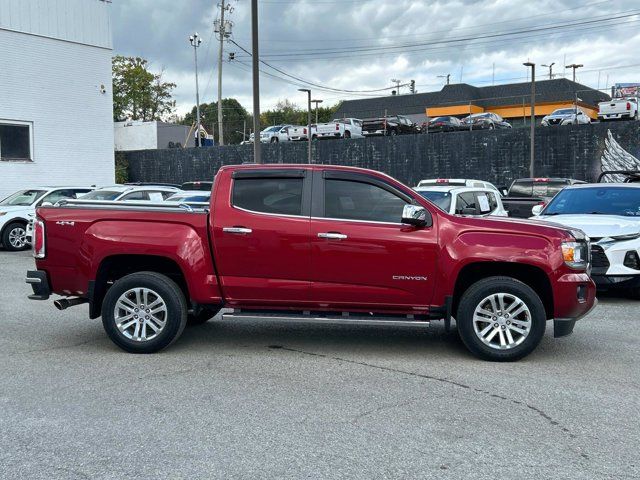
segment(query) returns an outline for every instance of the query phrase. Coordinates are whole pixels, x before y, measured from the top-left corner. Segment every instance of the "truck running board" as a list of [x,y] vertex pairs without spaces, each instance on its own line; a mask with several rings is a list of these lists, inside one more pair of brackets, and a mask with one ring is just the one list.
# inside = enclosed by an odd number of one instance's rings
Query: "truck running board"
[[311,322],[319,324],[362,325],[394,326],[401,327],[428,327],[430,324],[429,320],[417,319],[413,315],[397,316],[382,315],[377,317],[372,315],[352,314],[345,312],[338,314],[326,315],[315,312],[297,312],[293,313],[281,312],[271,312],[244,310],[235,310],[232,312],[222,314],[223,319],[231,319],[236,320],[251,319],[292,322]]

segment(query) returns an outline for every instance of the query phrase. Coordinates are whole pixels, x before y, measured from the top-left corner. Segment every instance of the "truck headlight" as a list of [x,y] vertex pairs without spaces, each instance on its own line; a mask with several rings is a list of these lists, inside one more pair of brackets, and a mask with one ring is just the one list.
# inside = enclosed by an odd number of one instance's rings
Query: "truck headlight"
[[587,269],[589,258],[588,243],[584,242],[567,241],[562,243],[562,253],[565,264],[574,269]]

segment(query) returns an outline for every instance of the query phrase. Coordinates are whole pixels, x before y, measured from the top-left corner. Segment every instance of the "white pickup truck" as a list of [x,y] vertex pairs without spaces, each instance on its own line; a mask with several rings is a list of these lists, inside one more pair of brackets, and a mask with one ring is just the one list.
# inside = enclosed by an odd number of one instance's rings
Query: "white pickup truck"
[[312,128],[312,140],[328,138],[359,138],[363,137],[362,132],[362,120],[354,118],[341,118],[339,119],[335,119],[330,122],[318,124],[315,128]]
[[624,98],[615,98],[610,101],[600,102],[598,105],[599,109],[598,114],[599,121],[618,120],[625,119],[638,120],[639,117],[638,108],[639,97],[626,97]]

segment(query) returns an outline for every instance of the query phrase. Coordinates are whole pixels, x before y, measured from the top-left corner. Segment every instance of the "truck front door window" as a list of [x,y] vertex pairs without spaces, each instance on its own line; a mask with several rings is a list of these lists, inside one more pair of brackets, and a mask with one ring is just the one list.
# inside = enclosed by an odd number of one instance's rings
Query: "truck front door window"
[[325,183],[325,218],[394,223],[400,223],[402,216],[403,207],[407,204],[404,200],[382,188],[371,184],[353,181],[327,179]]
[[250,211],[273,214],[292,215],[302,215],[302,200],[303,178],[247,178],[245,179],[234,179],[232,202],[234,206]]

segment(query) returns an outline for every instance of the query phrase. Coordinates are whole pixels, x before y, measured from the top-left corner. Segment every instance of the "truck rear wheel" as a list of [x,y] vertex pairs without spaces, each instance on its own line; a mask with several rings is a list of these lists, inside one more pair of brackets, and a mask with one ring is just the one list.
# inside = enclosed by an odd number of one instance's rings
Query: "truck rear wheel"
[[117,346],[130,353],[154,353],[170,345],[183,333],[187,320],[187,306],[185,298],[179,286],[166,276],[153,272],[138,272],[121,278],[107,291],[102,308],[102,321],[106,333]]
[[512,361],[520,359],[532,352],[540,342],[544,334],[546,326],[546,313],[541,300],[534,290],[527,285],[511,277],[489,277],[477,282],[467,289],[460,300],[456,317],[459,334],[466,347],[476,356],[490,361]]

